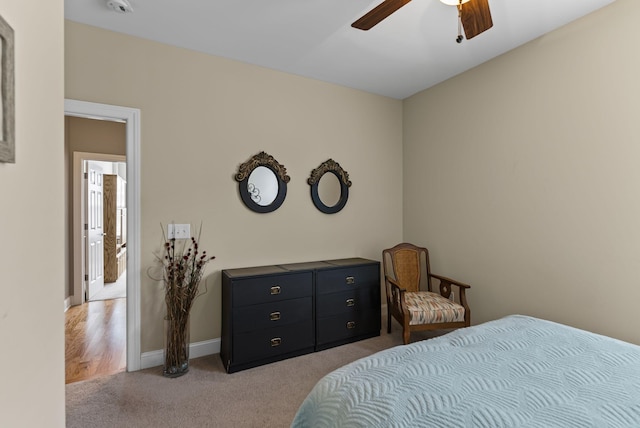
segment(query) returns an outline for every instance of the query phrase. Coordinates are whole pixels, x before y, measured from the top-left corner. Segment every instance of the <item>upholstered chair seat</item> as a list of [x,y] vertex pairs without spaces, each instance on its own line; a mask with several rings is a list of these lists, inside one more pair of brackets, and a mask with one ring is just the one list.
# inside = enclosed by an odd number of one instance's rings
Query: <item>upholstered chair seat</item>
[[447,298],[443,297],[439,294],[427,291],[419,291],[415,292],[405,292],[405,303],[410,315],[409,325],[458,322],[464,322],[465,316],[465,308]]

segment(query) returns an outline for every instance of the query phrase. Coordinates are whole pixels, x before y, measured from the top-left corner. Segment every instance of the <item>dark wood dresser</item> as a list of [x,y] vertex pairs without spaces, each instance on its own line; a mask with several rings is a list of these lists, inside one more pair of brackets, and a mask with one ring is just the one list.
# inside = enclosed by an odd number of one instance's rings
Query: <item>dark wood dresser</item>
[[328,348],[379,335],[381,326],[380,262],[360,258],[345,259],[222,270],[222,338],[220,355],[226,369],[229,373]]

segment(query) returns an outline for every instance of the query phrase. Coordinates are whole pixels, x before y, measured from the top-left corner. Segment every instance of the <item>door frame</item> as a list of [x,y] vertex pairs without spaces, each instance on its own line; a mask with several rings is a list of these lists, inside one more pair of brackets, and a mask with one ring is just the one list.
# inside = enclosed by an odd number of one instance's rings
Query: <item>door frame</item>
[[[141,353],[140,326],[141,322],[140,303],[140,209],[140,109],[69,99],[65,99],[65,116],[72,116],[93,119],[126,122],[126,156],[127,192],[126,196],[127,212],[127,286],[126,325],[127,371],[135,371],[141,369]],[[77,301],[76,290],[77,257],[74,256],[74,301]],[[77,242],[76,236],[78,232],[74,230],[74,249]],[[74,213],[76,210],[76,202],[74,196]],[[76,164],[74,155],[74,170]]]

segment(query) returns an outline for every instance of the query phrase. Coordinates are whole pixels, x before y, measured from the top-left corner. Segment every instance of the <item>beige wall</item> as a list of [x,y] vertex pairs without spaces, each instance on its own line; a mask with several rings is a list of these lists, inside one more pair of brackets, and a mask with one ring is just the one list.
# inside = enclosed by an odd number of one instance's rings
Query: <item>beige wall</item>
[[[402,102],[395,100],[237,62],[127,36],[67,21],[65,53],[66,98],[132,107],[141,109],[141,260],[142,352],[162,349],[161,329],[164,311],[161,284],[146,275],[147,269],[156,265],[155,256],[162,242],[160,224],[179,223],[203,224],[202,248],[218,258],[208,267],[207,294],[196,301],[192,314],[192,341],[201,341],[220,337],[220,270],[227,268],[356,256],[379,259],[382,249],[402,239]],[[239,165],[264,149],[286,167],[291,179],[286,200],[280,209],[270,214],[255,214],[243,206],[233,177]],[[347,169],[353,183],[348,204],[342,212],[334,215],[321,214],[312,204],[307,179],[311,171],[330,157]]]
[[612,5],[459,76],[404,101],[404,238],[430,246],[434,271],[469,282],[473,287],[469,295],[474,324],[512,313],[523,313],[559,321],[640,344],[637,303],[640,299],[640,144],[637,121],[640,116],[640,58],[637,54],[640,37],[634,17],[640,16],[640,1],[619,0]]
[[0,427],[64,427],[64,349],[63,316],[64,246],[63,117],[63,0],[40,1],[37,6],[22,0],[0,0],[0,15],[13,27],[15,40],[15,72],[16,164],[0,164],[0,223],[3,227],[0,249],[0,365],[2,372],[0,383]]
[[126,123],[91,119],[77,117],[65,116],[65,186],[67,198],[67,204],[65,214],[67,221],[66,238],[65,245],[67,257],[67,264],[65,272],[65,298],[73,294],[73,215],[73,152],[79,152],[120,155],[126,155]]

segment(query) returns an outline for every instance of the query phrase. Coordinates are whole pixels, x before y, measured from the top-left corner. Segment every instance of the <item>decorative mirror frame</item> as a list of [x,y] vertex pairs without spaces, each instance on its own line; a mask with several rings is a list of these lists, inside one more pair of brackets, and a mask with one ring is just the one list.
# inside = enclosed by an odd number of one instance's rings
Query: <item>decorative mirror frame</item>
[[2,95],[1,99],[2,127],[2,131],[0,134],[0,162],[11,163],[15,163],[15,145],[14,80],[14,33],[12,28],[0,15],[0,39],[1,47],[0,82]]
[[[329,214],[336,213],[343,209],[347,202],[349,194],[349,188],[352,184],[346,171],[336,162],[332,159],[328,159],[317,168],[312,171],[310,176],[307,181],[311,188],[311,196],[313,203],[317,209],[324,213]],[[339,201],[333,206],[328,206],[323,203],[318,194],[318,186],[322,176],[327,173],[332,173],[337,177],[341,187]]]
[[[291,179],[286,173],[286,168],[278,162],[270,155],[263,151],[252,157],[246,162],[239,166],[238,172],[235,176],[235,180],[239,182],[239,192],[242,200],[246,206],[254,212],[263,213],[268,213],[274,211],[280,207],[285,199],[287,191],[287,184]],[[253,199],[249,187],[248,180],[253,170],[261,166],[267,167],[274,173],[278,182],[278,192],[276,197],[272,203],[266,206],[257,204]]]

